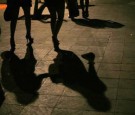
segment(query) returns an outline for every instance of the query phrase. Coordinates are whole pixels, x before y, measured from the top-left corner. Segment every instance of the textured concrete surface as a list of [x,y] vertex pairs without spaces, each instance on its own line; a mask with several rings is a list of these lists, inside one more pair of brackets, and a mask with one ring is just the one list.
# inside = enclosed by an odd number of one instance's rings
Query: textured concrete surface
[[[80,9],[80,16],[76,18],[75,23],[68,18],[68,12],[66,8],[63,24],[58,37],[60,42],[60,48],[63,50],[60,54],[54,51],[51,39],[50,19],[46,20],[45,19],[39,20],[32,20],[32,35],[34,39],[34,42],[31,47],[27,48],[25,36],[25,29],[22,9],[20,9],[20,19],[18,20],[15,37],[16,43],[16,48],[14,57],[12,61],[9,60],[7,55],[10,48],[9,41],[10,36],[9,27],[10,22],[4,22],[3,15],[4,10],[0,10],[0,24],[1,28],[0,47],[0,68],[1,66],[0,75],[0,81],[5,94],[5,99],[0,108],[0,115],[134,115],[135,113],[135,61],[135,25],[134,21],[135,15],[135,4],[134,0],[91,0],[89,10],[89,21],[82,18]],[[88,60],[81,56],[90,52],[92,52],[88,58],[92,60],[88,63]],[[91,54],[95,54],[94,65],[93,63]],[[46,8],[42,14],[49,14]],[[33,1],[33,6],[31,12],[33,15],[34,0]],[[31,88],[36,93],[30,93]]]

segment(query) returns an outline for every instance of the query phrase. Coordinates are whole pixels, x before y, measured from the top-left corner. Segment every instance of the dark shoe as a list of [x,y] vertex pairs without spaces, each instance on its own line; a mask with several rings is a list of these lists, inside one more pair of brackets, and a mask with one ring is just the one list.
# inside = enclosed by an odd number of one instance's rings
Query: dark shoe
[[11,48],[10,51],[13,52],[15,51],[15,43],[14,38],[10,38],[10,44]]
[[31,36],[27,35],[26,34],[27,45],[31,45],[33,42],[33,38]]
[[59,46],[59,42],[57,38],[53,37],[52,37],[54,48],[54,49],[57,53],[60,49]]
[[14,53],[15,49],[15,47],[11,47],[10,52]]

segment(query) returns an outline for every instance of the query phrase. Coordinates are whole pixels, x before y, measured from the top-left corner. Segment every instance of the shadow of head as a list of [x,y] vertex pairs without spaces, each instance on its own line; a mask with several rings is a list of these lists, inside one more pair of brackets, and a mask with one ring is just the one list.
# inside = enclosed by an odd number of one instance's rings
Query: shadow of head
[[94,62],[95,56],[95,54],[91,52],[89,53],[83,54],[82,57],[87,60],[89,61],[87,62]]
[[46,77],[41,75],[37,76],[34,72],[36,63],[36,59],[34,58],[33,51],[32,47],[30,47],[28,46],[25,57],[22,59],[21,59],[16,55],[15,54],[8,51],[3,52],[1,55],[2,59],[3,59],[2,64],[1,70],[2,80],[2,84],[5,89],[9,91],[14,92],[19,103],[20,102],[22,104],[26,104],[30,103],[35,100],[38,96],[37,90],[41,87],[41,83],[43,78],[45,78]]
[[[90,106],[99,111],[107,111],[111,108],[109,99],[104,95],[104,93],[106,90],[107,89],[105,85],[98,77],[94,68],[94,63],[89,63],[89,67],[92,64],[92,69],[88,70],[90,71],[88,72],[80,59],[76,54],[70,51],[62,50],[58,53],[57,57],[54,60],[54,64],[50,65],[49,70],[50,75],[51,73],[51,78],[52,82],[57,83],[61,83],[67,87],[73,90],[78,92],[86,98]],[[82,57],[86,58],[89,62],[94,62],[95,57],[94,53],[90,53],[82,55]],[[91,73],[92,71],[92,75]]]
[[[30,67],[27,62],[21,59],[16,55],[8,51],[6,51],[2,53],[1,56],[3,60],[2,63],[1,71],[2,79],[2,84],[5,89],[11,92],[14,92],[19,103],[20,102],[22,104],[27,104],[33,101],[38,97],[37,90],[40,86],[38,79],[37,82],[34,73],[27,73],[26,69],[27,70]],[[31,69],[30,71],[32,72]]]

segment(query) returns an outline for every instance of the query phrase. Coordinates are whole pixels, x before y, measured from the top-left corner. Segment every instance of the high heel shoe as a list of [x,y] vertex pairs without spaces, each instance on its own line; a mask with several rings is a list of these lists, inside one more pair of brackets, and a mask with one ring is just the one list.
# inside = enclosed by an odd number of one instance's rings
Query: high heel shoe
[[54,49],[56,52],[60,51],[59,44],[59,42],[57,38],[53,37],[52,37],[54,48]]
[[10,38],[10,45],[11,47],[10,52],[14,52],[15,50],[15,42],[13,38]]
[[13,47],[11,46],[10,52],[14,53],[15,49],[14,45]]
[[26,34],[27,45],[30,44],[34,43],[33,42],[33,38],[31,36],[27,35]]

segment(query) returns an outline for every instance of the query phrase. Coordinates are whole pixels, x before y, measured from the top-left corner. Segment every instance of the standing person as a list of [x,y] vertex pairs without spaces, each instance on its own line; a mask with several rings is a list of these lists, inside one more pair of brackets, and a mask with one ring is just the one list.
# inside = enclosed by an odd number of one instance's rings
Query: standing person
[[83,18],[87,18],[89,15],[88,9],[89,5],[89,0],[80,0],[80,4],[82,11],[82,16]]
[[59,47],[58,34],[62,25],[64,16],[65,8],[65,0],[46,0],[46,6],[47,6],[51,16],[51,25],[52,39],[54,47],[55,52],[56,51],[59,51],[60,50]]
[[72,21],[73,20],[75,16],[76,17],[80,15],[79,14],[78,4],[77,0],[66,0],[67,6],[69,13],[69,19],[70,17]]
[[4,12],[6,12],[5,14],[5,18],[7,14],[8,16],[10,12],[10,16],[11,16],[9,21],[11,21],[10,26],[10,43],[11,47],[10,51],[13,52],[15,51],[15,42],[14,38],[15,34],[16,26],[19,13],[19,10],[21,6],[24,12],[25,18],[26,34],[26,39],[28,43],[33,43],[33,38],[31,38],[31,20],[30,13],[30,9],[32,5],[32,1],[30,0],[7,0],[7,9],[5,10],[8,10]]

